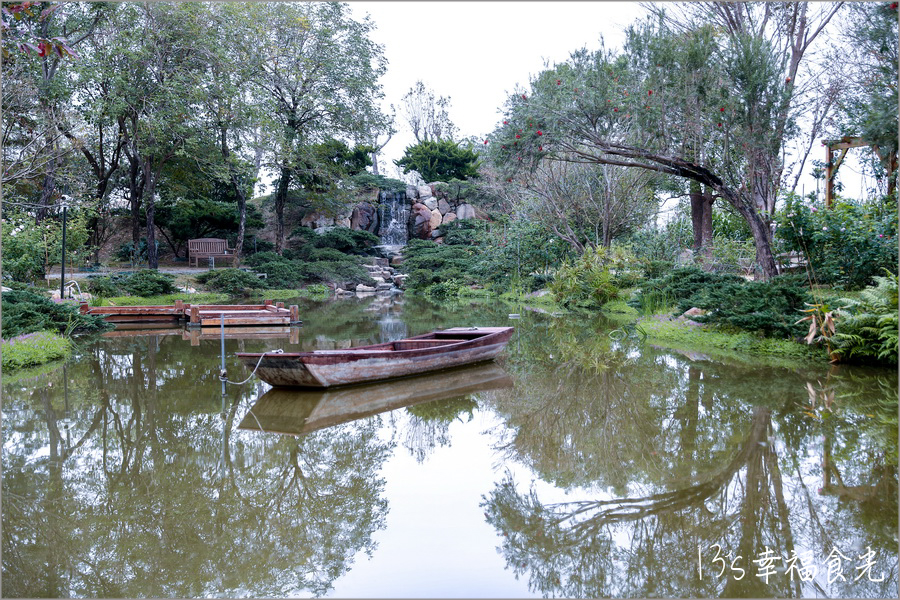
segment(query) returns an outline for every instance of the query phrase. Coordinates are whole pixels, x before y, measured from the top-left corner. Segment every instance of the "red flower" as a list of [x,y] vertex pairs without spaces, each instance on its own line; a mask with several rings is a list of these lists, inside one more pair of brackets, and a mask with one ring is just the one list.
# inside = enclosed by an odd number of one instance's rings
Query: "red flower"
[[725,108],[723,107],[721,107],[720,110],[720,112],[725,112]]
[[786,77],[786,83],[790,83],[791,79],[789,76],[787,79]]
[[506,121],[503,121],[503,124],[506,125],[508,124],[508,121],[504,120]]
[[518,138],[522,137],[518,134],[515,135],[516,139],[520,139]]
[[488,144],[488,140],[484,140],[484,144],[486,145]]
[[718,123],[718,127],[722,127],[722,123],[720,123],[722,122]]
[[898,7],[898,2],[894,2],[890,4],[890,8],[896,10]]
[[542,132],[543,131],[539,130],[536,132],[538,136],[542,136]]
[[618,112],[618,108],[614,108],[614,112]]
[[561,85],[561,80],[559,79],[557,79],[557,85]]
[[523,94],[522,97],[523,100],[527,100],[527,98],[525,94]]
[[512,180],[513,179],[509,178],[508,177],[507,182],[511,182]]
[[648,91],[648,96],[652,95],[653,91],[651,90]]
[[539,151],[543,151],[543,148],[541,144],[539,147]]

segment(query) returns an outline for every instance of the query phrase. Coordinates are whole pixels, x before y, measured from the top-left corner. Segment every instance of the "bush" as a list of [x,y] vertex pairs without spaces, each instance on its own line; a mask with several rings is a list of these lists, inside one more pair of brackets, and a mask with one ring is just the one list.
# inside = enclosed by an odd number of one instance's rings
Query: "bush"
[[447,280],[431,284],[425,288],[423,295],[432,300],[441,301],[460,296],[460,290],[464,287],[456,278]]
[[563,305],[582,305],[598,307],[618,297],[618,289],[613,282],[613,277],[605,263],[605,252],[601,249],[593,249],[589,248],[577,259],[571,262],[567,261],[557,270],[555,277],[549,288],[558,302]]
[[799,336],[804,332],[804,326],[794,324],[802,316],[800,312],[811,299],[805,279],[801,276],[780,276],[769,282],[749,282],[736,275],[706,272],[694,267],[675,269],[665,277],[647,282],[628,304],[645,314],[662,309],[667,305],[676,308],[676,315],[694,307],[710,311],[706,316],[694,318],[700,322],[726,324],[750,331],[760,332],[766,335]]
[[406,190],[407,184],[400,180],[388,178],[381,175],[376,175],[365,171],[349,177],[349,181],[357,188],[361,190],[372,190],[376,189],[384,191],[398,192]]
[[778,214],[776,236],[783,244],[786,250],[802,252],[806,256],[817,282],[843,286],[847,289],[860,289],[873,283],[875,277],[886,271],[897,272],[897,209],[881,211],[876,207],[841,201],[836,202],[832,209],[821,209],[815,206],[805,206],[799,197],[790,195],[784,210]]
[[477,155],[470,148],[460,148],[458,144],[450,140],[428,140],[407,147],[402,158],[394,162],[402,168],[404,173],[408,173],[413,170],[417,171],[425,181],[432,182],[438,181],[445,182],[455,179],[464,180],[477,177],[479,163]]
[[2,337],[7,339],[17,336],[44,330],[62,333],[73,331],[101,331],[112,327],[102,317],[81,314],[78,305],[72,302],[55,302],[45,295],[26,290],[15,290],[2,293]]
[[296,289],[303,280],[304,276],[303,268],[301,263],[288,260],[279,257],[279,260],[274,260],[262,263],[255,266],[256,271],[266,273],[266,282],[269,287],[274,288],[289,288]]
[[260,279],[257,275],[238,269],[228,268],[208,271],[200,274],[196,277],[197,281],[205,285],[208,289],[226,293],[232,296],[237,296],[243,294],[246,290],[264,288],[268,287],[267,280]]
[[117,260],[124,262],[138,261],[147,260],[147,243],[146,238],[141,238],[139,241],[137,253],[135,255],[133,241],[129,241],[121,244],[114,254]]
[[87,280],[87,290],[95,296],[108,297],[118,296],[121,292],[119,285],[112,277],[106,276],[102,277],[94,277]]
[[37,365],[67,357],[70,351],[71,344],[68,339],[50,331],[40,331],[18,336],[9,340],[4,340],[2,344],[2,368],[4,372]]
[[174,284],[174,276],[151,269],[144,269],[131,274],[122,280],[119,286],[128,293],[135,296],[151,296],[167,294],[176,292],[177,288]]
[[710,311],[705,315],[694,318],[700,322],[729,325],[768,336],[801,337],[808,327],[797,323],[806,304],[812,302],[808,287],[800,277],[782,276],[767,282],[734,281],[705,286],[690,296],[681,300],[676,306],[679,313],[695,307]]
[[375,282],[370,278],[366,269],[361,264],[344,261],[319,261],[300,264],[299,270],[304,281],[326,282],[335,284],[340,283],[363,283],[371,285]]
[[317,248],[331,248],[346,254],[361,255],[371,255],[381,240],[375,235],[366,231],[354,230],[344,227],[336,227],[320,235],[314,236],[312,240],[312,245]]
[[876,284],[863,290],[859,299],[843,299],[839,301],[845,306],[837,311],[836,332],[831,341],[835,344],[834,352],[842,362],[875,362],[896,365],[898,360],[898,276],[890,274],[883,277],[875,276]]

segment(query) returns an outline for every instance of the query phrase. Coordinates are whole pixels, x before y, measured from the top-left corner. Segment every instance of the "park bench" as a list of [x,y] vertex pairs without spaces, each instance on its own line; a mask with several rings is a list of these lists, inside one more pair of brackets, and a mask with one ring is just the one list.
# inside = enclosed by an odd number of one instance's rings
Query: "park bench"
[[227,244],[227,240],[216,238],[201,238],[201,239],[188,240],[189,265],[192,260],[195,266],[199,266],[198,261],[201,257],[210,259],[211,264],[214,268],[215,257],[233,257],[233,249],[228,248]]

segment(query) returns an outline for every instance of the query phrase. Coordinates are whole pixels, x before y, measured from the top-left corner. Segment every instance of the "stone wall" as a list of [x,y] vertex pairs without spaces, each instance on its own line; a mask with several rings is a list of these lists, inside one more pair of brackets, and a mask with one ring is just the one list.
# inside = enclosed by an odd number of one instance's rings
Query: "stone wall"
[[447,185],[439,182],[418,186],[409,186],[406,193],[412,205],[409,224],[409,238],[432,239],[439,243],[443,241],[441,226],[459,219],[484,218],[471,204],[458,200],[452,200],[447,191]]

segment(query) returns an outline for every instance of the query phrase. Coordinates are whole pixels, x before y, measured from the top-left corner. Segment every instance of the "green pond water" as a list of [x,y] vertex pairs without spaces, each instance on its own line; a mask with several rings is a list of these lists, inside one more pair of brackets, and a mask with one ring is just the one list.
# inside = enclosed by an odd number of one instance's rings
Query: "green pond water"
[[898,597],[897,374],[895,370],[820,366],[773,367],[659,348],[600,316],[556,316],[489,303],[444,308],[412,300],[356,299],[300,306],[305,324],[296,337],[225,340],[227,377],[238,382],[250,374],[233,356],[238,351],[321,349],[388,341],[444,327],[515,325],[516,334],[497,363],[390,383],[319,394],[275,391],[256,379],[221,389],[219,340],[215,335],[192,341],[177,328],[85,340],[65,366],[27,377],[5,377],[2,389],[2,595],[6,597],[715,597]]

